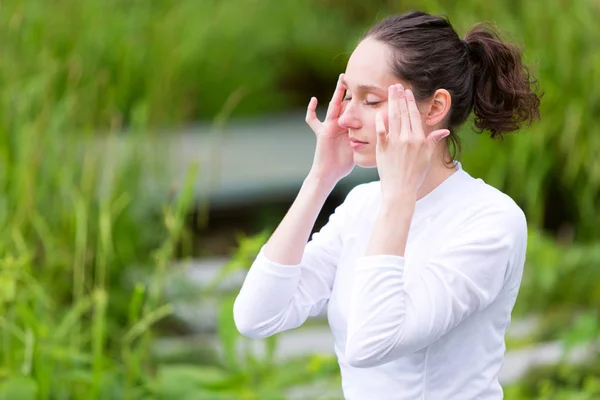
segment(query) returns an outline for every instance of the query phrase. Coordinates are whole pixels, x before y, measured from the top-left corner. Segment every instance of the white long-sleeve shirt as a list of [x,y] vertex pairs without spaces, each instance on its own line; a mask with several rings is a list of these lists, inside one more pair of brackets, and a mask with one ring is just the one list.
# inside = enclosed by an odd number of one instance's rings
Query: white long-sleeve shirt
[[356,186],[331,216],[327,224],[312,236],[306,247],[300,265],[280,265],[269,260],[261,250],[250,269],[234,305],[234,318],[239,331],[248,337],[262,338],[299,326],[310,316],[315,316],[327,305],[327,315],[341,372],[344,397],[348,400],[496,400],[504,398],[498,379],[505,351],[504,336],[520,286],[526,251],[527,227],[524,214],[511,198],[479,179],[472,178],[457,162],[458,170],[431,192],[417,201],[404,256],[382,255],[364,256],[381,200],[381,189],[378,181]]

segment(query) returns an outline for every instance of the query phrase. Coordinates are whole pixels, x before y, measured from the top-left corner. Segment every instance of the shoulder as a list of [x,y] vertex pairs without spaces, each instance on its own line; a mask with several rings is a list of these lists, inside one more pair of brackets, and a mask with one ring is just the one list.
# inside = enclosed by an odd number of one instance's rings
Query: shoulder
[[455,249],[460,249],[481,260],[486,259],[494,265],[506,267],[506,274],[505,279],[516,279],[512,282],[519,282],[526,256],[528,237],[528,229],[526,216],[524,212],[514,199],[504,192],[480,179],[471,178],[465,185],[464,195],[460,195],[459,206],[456,210],[456,219],[452,229],[446,232],[448,240],[442,245],[451,252]]
[[524,212],[512,197],[493,186],[487,183],[482,179],[473,179],[470,186],[468,201],[471,208],[479,213],[494,215],[498,217],[508,218],[509,222],[515,222],[526,223],[526,217]]
[[510,239],[514,242],[522,242],[526,240],[527,234],[527,220],[524,211],[510,196],[479,178],[470,178],[465,185],[464,190],[458,201],[459,217],[461,228],[460,230],[468,234],[476,234],[484,237],[500,239],[500,237]]

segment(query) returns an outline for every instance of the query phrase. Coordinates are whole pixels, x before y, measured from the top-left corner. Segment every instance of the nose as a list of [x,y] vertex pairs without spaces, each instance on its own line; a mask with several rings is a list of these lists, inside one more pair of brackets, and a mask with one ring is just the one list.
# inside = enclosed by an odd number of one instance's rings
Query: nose
[[339,126],[345,129],[356,129],[360,128],[360,120],[357,115],[356,109],[351,102],[342,104],[342,111],[338,121]]

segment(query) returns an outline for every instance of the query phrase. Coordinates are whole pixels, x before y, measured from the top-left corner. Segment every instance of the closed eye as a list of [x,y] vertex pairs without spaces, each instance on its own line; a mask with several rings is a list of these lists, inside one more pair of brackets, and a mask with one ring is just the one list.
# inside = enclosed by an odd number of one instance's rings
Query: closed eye
[[[368,106],[375,106],[381,103],[381,101],[372,101],[374,102],[365,101],[364,104]],[[353,99],[350,97],[346,97],[341,100],[345,102]]]

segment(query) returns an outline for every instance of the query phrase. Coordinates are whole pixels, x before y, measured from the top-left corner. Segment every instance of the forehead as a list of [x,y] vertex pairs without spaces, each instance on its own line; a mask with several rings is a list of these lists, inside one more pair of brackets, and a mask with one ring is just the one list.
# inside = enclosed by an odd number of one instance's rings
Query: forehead
[[390,68],[391,52],[390,48],[381,42],[369,38],[360,42],[350,57],[345,72],[345,78],[350,90],[353,86],[362,85],[374,85],[385,89],[389,86],[398,82],[392,73]]

